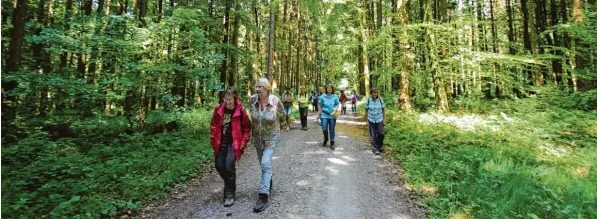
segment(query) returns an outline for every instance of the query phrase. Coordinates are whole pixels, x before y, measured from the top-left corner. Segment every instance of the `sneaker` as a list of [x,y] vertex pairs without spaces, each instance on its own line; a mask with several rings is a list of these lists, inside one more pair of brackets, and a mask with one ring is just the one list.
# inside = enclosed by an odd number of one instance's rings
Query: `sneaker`
[[374,151],[375,156],[376,155],[380,155],[380,152],[378,151]]
[[259,194],[259,197],[257,202],[255,206],[254,207],[254,212],[260,212],[264,210],[267,206],[268,202],[268,195],[264,194]]
[[287,126],[286,131],[289,131],[291,129],[288,127]]
[[233,205],[234,201],[234,199],[230,197],[228,198],[226,198],[224,203],[224,207],[229,207]]

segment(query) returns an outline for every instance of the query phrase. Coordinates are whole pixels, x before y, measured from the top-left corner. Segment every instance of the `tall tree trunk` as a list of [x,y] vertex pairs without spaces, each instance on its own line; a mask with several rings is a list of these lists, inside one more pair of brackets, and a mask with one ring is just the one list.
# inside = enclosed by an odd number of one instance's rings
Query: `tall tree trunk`
[[362,13],[360,20],[360,29],[361,35],[360,37],[361,41],[362,53],[361,53],[363,69],[364,85],[366,96],[370,96],[370,87],[371,87],[370,83],[369,58],[367,46],[368,36],[367,29],[366,14]]
[[[568,91],[570,92],[574,92],[577,90],[577,86],[576,75],[568,68],[567,70],[566,68]],[[568,7],[567,0],[561,0],[561,10],[562,24],[568,25],[568,12],[567,14]],[[565,32],[563,38],[564,48],[568,49],[568,50],[572,49],[570,41],[570,37],[568,32]],[[571,54],[567,50],[564,54],[564,63],[566,63],[569,67],[573,67]]]
[[274,35],[274,24],[275,26],[274,15],[275,11],[274,4],[275,6],[274,0],[270,0],[270,4],[269,27],[268,48],[267,70],[267,76],[268,80],[272,81],[273,77],[273,63]]
[[[70,23],[69,21],[72,15],[72,12],[73,0],[67,0],[65,11],[65,16],[64,20],[65,28],[65,32],[68,33],[70,29]],[[63,68],[67,66],[68,53],[67,52],[63,52],[60,56],[60,67]]]
[[137,3],[139,14],[139,27],[143,28],[147,27],[147,23],[146,19],[148,6],[148,1],[150,0],[136,0],[138,1]]
[[[411,110],[410,95],[410,84],[409,75],[412,70],[413,65],[414,61],[413,59],[414,55],[410,49],[410,44],[408,40],[408,32],[405,27],[401,32],[402,40],[396,39],[395,46],[395,50],[401,52],[401,69],[399,79],[399,91],[397,99],[398,108],[404,110]],[[394,0],[392,9],[398,12],[398,23],[403,27],[407,25],[410,21],[410,0],[406,1],[400,1],[401,5],[394,5],[396,0]]]
[[304,71],[300,71],[300,65],[301,57],[300,59],[301,43],[302,34],[301,27],[300,4],[300,0],[297,0],[296,5],[296,10],[297,30],[297,36],[296,51],[296,55],[295,80],[296,84],[295,85],[296,92],[299,92],[299,88],[301,85],[301,80],[300,76],[303,75]]
[[[531,41],[529,23],[529,19],[530,19],[528,6],[528,0],[521,0],[521,10],[523,14],[523,43],[525,50],[531,54],[533,54],[532,48],[531,45]],[[530,85],[534,84],[533,83],[533,78],[532,71],[527,69],[526,68],[524,72],[528,73],[527,74],[527,83]]]
[[234,25],[233,23],[234,28],[232,38],[232,47],[234,48],[234,52],[231,53],[231,58],[230,71],[228,77],[228,85],[230,86],[234,86],[235,84],[235,78],[237,74],[238,68],[237,70],[238,63],[237,59],[238,55],[238,35],[240,24],[240,4],[238,0],[234,0]]
[[224,86],[222,87],[218,96],[220,100],[219,102],[221,102],[222,96],[222,91],[225,86],[226,81],[227,73],[227,62],[229,50],[228,49],[229,38],[230,28],[230,10],[231,6],[230,1],[232,0],[226,0],[226,5],[224,21],[224,34],[222,42],[223,50],[222,52],[224,55],[221,66],[220,67],[220,83]]
[[[25,25],[27,20],[27,12],[28,0],[19,0],[13,11],[12,23],[13,27],[11,30],[10,42],[6,61],[5,74],[14,74],[18,70],[20,66],[25,29]],[[16,111],[17,97],[9,93],[19,85],[16,81],[6,81],[3,77],[2,84],[2,134],[2,140],[7,134],[14,133],[11,127],[15,127],[12,123],[16,117]]]
[[[554,83],[555,85],[559,85],[563,84],[562,81],[562,64],[560,59],[557,58],[552,60],[552,66],[554,77]],[[551,13],[550,11],[551,19],[551,26],[559,25],[558,20],[558,8],[557,1],[555,0],[551,0]],[[553,47],[557,47],[561,46],[559,34],[558,34],[556,30],[552,35],[553,41]],[[563,55],[561,51],[562,50],[556,49],[553,50],[554,55],[562,57],[561,56]]]
[[513,15],[513,14],[511,2],[513,0],[506,0],[506,7],[508,18],[508,36],[509,48],[509,52],[511,55],[515,55],[516,53],[515,46],[513,45],[517,42],[516,41],[514,33],[514,27],[513,22],[514,24]]

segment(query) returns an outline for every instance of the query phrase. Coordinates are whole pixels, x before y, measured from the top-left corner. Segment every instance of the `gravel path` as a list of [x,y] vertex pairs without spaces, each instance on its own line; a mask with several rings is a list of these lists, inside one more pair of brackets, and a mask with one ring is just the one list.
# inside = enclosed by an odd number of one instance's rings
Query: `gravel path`
[[[295,121],[290,132],[283,132],[280,143],[274,155],[272,163],[273,173],[273,190],[268,207],[262,213],[253,213],[252,209],[258,197],[257,192],[261,173],[254,148],[248,148],[237,167],[237,191],[234,205],[225,209],[221,196],[224,183],[214,169],[200,178],[187,183],[184,189],[177,189],[172,195],[145,208],[139,215],[143,218],[343,218],[424,218],[424,212],[408,199],[408,192],[398,179],[393,164],[372,154],[367,143],[347,135],[337,130],[335,151],[322,147],[321,127],[315,121],[315,113],[309,115],[309,131],[300,130],[300,121]],[[365,125],[351,116],[341,116],[338,120],[338,126],[357,125]]]

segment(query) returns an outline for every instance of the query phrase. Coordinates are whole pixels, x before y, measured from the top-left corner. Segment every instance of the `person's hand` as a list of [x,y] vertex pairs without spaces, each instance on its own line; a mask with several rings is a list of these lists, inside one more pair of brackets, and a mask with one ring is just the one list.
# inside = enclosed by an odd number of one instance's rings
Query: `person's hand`
[[241,145],[240,149],[241,151],[246,149],[247,145]]

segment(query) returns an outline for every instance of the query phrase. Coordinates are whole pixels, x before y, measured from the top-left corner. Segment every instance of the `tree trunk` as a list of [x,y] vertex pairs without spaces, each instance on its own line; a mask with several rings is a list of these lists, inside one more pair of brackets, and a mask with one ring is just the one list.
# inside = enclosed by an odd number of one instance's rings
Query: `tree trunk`
[[[65,32],[69,33],[70,27],[69,20],[71,16],[72,10],[73,0],[67,0],[65,11],[65,19],[64,17],[65,23]],[[63,68],[67,66],[68,53],[67,52],[63,52],[60,56],[60,67]]]
[[[561,60],[556,58],[557,59],[553,59],[552,64],[554,83],[555,85],[559,85],[563,84],[562,81],[562,65]],[[559,25],[558,20],[558,7],[556,0],[551,0],[551,26]],[[558,34],[556,30],[552,35],[553,35],[553,47],[557,47],[561,46],[559,34]],[[561,50],[556,49],[552,51],[554,55],[562,57],[561,56],[563,55],[561,51]]]
[[273,67],[273,59],[274,39],[274,24],[275,26],[274,17],[275,10],[274,5],[275,5],[274,0],[270,0],[270,4],[269,27],[268,48],[267,70],[267,76],[268,80],[272,81]]
[[361,35],[361,42],[362,51],[361,55],[362,59],[363,75],[364,79],[364,87],[366,95],[366,96],[370,96],[370,78],[369,63],[369,59],[367,47],[367,42],[368,36],[366,23],[366,14],[362,13],[360,20],[361,31],[360,29]]
[[230,1],[232,0],[226,0],[226,5],[224,21],[224,34],[222,42],[223,47],[223,51],[222,52],[224,55],[221,66],[220,67],[220,83],[223,85],[218,95],[218,97],[220,101],[219,100],[220,103],[222,98],[222,93],[225,86],[227,74],[227,62],[229,50],[227,48],[227,44],[229,44],[230,22],[230,7],[231,9]]
[[235,84],[235,78],[237,74],[237,69],[238,63],[237,59],[239,50],[238,47],[238,35],[240,23],[240,4],[238,0],[234,0],[234,25],[233,23],[234,28],[232,38],[232,46],[235,50],[235,51],[231,53],[231,58],[230,71],[228,77],[228,85],[230,86],[234,86]]
[[[11,30],[11,34],[5,71],[6,74],[14,74],[19,69],[21,60],[23,41],[24,40],[25,26],[27,19],[27,12],[28,0],[19,0],[13,11],[12,23],[13,27]],[[12,127],[14,127],[12,123],[16,116],[16,110],[17,98],[9,93],[9,92],[18,87],[18,83],[15,81],[10,81],[2,80],[2,134],[2,139],[9,133],[13,133]]]
[[[572,49],[570,41],[570,37],[568,32],[564,33],[563,41],[564,45],[563,46],[567,49],[568,49],[564,54],[564,61],[568,66],[573,67],[571,54],[570,54],[569,50]],[[576,92],[577,90],[577,86],[576,75],[571,70],[567,69],[566,68],[568,91],[571,92]],[[561,0],[561,10],[562,24],[568,25],[568,16],[567,12],[568,8],[567,0]]]
[[300,59],[301,41],[302,36],[301,30],[301,26],[300,5],[300,0],[297,0],[295,8],[296,12],[296,16],[295,18],[297,22],[297,43],[295,44],[296,48],[296,57],[295,78],[295,91],[299,93],[299,88],[301,85],[301,80],[300,76],[302,75],[300,69],[300,65],[301,57]]
[[143,28],[147,27],[146,14],[147,16],[148,2],[150,0],[136,0],[138,1],[137,3],[139,14],[139,27]]
[[[408,39],[408,31],[405,29],[403,29],[401,35],[403,40],[396,39],[396,46],[395,50],[402,53],[400,76],[399,77],[399,83],[398,104],[398,108],[404,110],[411,110],[410,95],[410,87],[409,74],[412,70],[413,60],[414,55],[410,49],[410,45]],[[407,2],[401,1],[400,5],[393,6],[393,10],[397,10],[399,14],[399,22],[398,23],[402,26],[406,26],[410,21],[410,0],[406,1]]]

